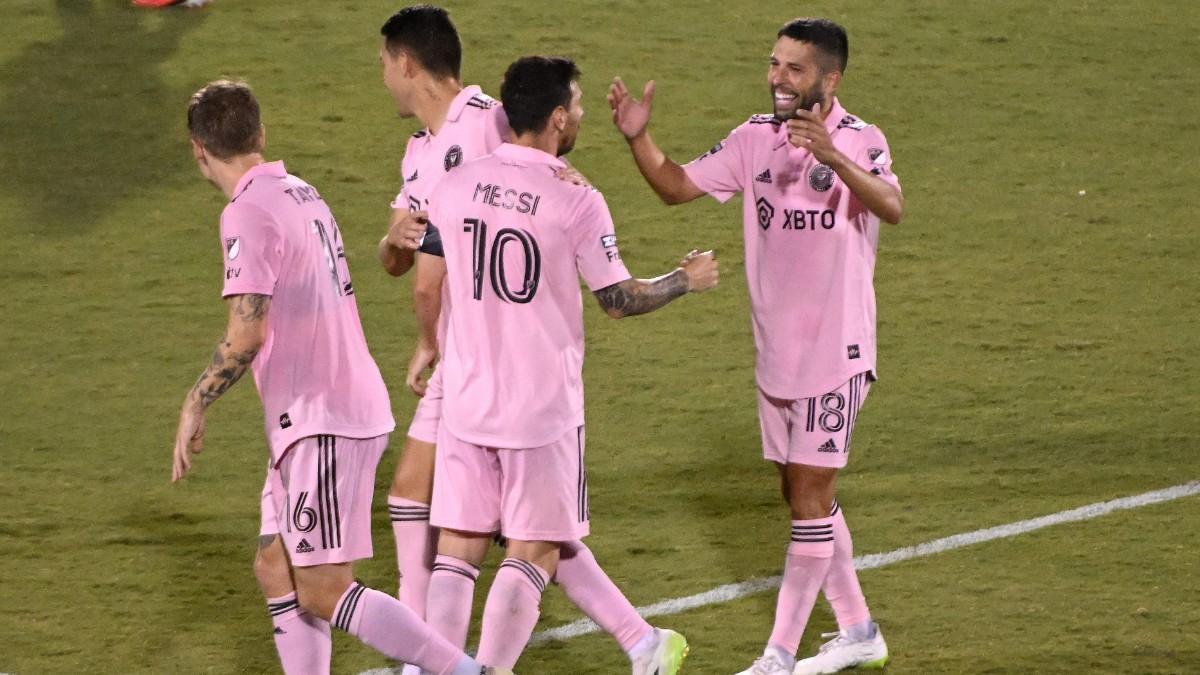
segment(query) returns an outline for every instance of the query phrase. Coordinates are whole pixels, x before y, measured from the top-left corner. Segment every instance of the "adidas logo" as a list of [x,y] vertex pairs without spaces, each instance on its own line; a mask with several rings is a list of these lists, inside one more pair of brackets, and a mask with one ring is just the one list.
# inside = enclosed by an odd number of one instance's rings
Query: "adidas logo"
[[286,631],[279,627],[275,627],[274,632],[275,635],[279,635],[286,634]]
[[755,181],[769,184],[773,182],[771,176],[770,171],[771,170],[767,169],[755,177]]
[[826,453],[835,453],[840,452],[836,445],[833,439],[829,439],[817,449],[817,452]]
[[295,551],[297,553],[310,553],[314,551],[314,548],[308,543],[306,539],[302,539],[297,545]]

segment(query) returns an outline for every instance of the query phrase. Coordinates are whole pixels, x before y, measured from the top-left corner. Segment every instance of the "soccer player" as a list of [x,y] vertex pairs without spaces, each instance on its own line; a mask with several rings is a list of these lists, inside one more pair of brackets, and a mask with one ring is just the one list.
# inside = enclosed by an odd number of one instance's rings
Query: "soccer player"
[[[443,282],[446,272],[439,232],[425,223],[431,193],[440,181],[463,163],[491,153],[511,134],[503,108],[476,86],[463,87],[460,80],[461,44],[456,28],[445,10],[424,4],[399,10],[381,27],[384,42],[380,52],[385,82],[401,117],[416,117],[425,127],[410,138],[402,162],[403,189],[393,203],[392,223],[379,245],[379,259],[388,272],[398,277],[414,267],[414,305],[420,330],[406,381],[420,397],[388,497],[401,581],[398,596],[416,612],[465,642],[470,615],[461,613],[460,597],[471,598],[477,571],[442,561],[435,565],[436,530],[429,525],[429,507],[433,486],[435,450],[442,405],[441,378],[436,371],[426,384],[421,375],[439,356],[446,314],[442,312]],[[683,637],[672,631],[651,627],[598,565],[591,551],[580,540],[565,544],[555,580],[574,604],[612,636],[631,660],[633,675],[672,675],[687,645]],[[573,171],[560,162],[559,177],[574,181]]]
[[[678,205],[708,193],[723,203],[739,191],[744,194],[743,216],[746,266],[757,355],[758,405],[765,458],[777,465],[793,520],[773,630],[764,653],[745,674],[830,673],[848,667],[882,667],[889,657],[886,644],[865,603],[853,566],[851,536],[834,496],[837,473],[847,462],[856,417],[876,374],[874,271],[880,221],[899,223],[904,203],[886,140],[878,128],[847,112],[835,96],[849,57],[845,29],[827,19],[795,19],[779,29],[767,73],[775,114],[752,116],[708,152],[682,167],[659,150],[647,131],[655,83],[647,82],[641,101],[634,100],[618,78],[608,92],[614,123],[626,138],[640,172],[664,202]],[[795,654],[817,594],[823,588],[840,626],[837,637],[823,646],[818,655],[795,665]]]
[[[439,366],[444,386],[443,415],[438,434],[431,523],[440,529],[438,567],[453,570],[471,586],[495,532],[507,538],[507,550],[485,603],[478,659],[509,668],[519,659],[536,623],[542,592],[559,565],[560,551],[588,534],[589,520],[584,458],[583,335],[580,275],[608,314],[616,318],[654,311],[686,293],[708,290],[718,283],[717,264],[711,253],[691,252],[674,271],[652,280],[632,279],[621,260],[611,216],[599,191],[555,178],[577,136],[583,112],[576,65],[566,58],[524,57],[507,68],[500,95],[514,137],[490,155],[468,163],[442,179],[430,197],[429,220],[442,234],[450,302],[445,359]],[[456,596],[457,607],[444,613],[470,617],[471,595],[467,591]],[[465,629],[451,636],[461,644]]]
[[484,668],[431,629],[402,602],[354,581],[352,561],[372,556],[370,515],[375,469],[394,426],[387,391],[364,339],[339,229],[329,208],[314,187],[287,173],[283,163],[263,160],[264,135],[258,102],[244,83],[217,81],[194,93],[186,113],[193,155],[202,175],[228,196],[220,227],[224,256],[224,295],[229,305],[228,327],[210,362],[184,400],[174,447],[172,481],[178,481],[191,469],[191,455],[202,450],[206,409],[252,367],[262,402],[271,461],[263,497],[264,514],[256,572],[268,599],[282,664],[286,673],[329,673],[330,622],[388,656],[443,675],[480,675]]

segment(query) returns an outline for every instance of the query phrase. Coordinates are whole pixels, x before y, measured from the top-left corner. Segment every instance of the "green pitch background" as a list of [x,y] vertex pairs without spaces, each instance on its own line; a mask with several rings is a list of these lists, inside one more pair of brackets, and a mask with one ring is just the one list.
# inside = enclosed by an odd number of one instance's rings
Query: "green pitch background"
[[[607,118],[604,91],[612,75],[660,81],[653,133],[681,161],[705,151],[749,114],[768,110],[765,62],[778,24],[796,14],[829,14],[847,25],[853,48],[841,100],[888,134],[909,204],[903,225],[883,229],[877,273],[881,375],[858,425],[855,456],[839,490],[862,554],[1199,479],[1200,256],[1196,236],[1200,4],[1176,2],[815,3],[603,1],[451,4],[466,46],[465,79],[495,93],[505,65],[524,53],[568,53],[582,65],[587,115],[573,162],[607,194],[631,271],[658,274],[691,247],[715,247],[725,267],[722,287],[647,317],[615,323],[589,307],[587,375],[594,551],[635,603],[644,604],[779,571],[788,525],[771,467],[760,461],[738,205],[704,201],[671,210],[656,203]],[[248,380],[211,410],[207,449],[185,484],[168,485],[170,450],[178,406],[224,326],[217,220],[224,199],[197,176],[187,149],[182,113],[189,93],[219,75],[246,77],[262,99],[270,154],[319,187],[343,228],[368,341],[388,380],[402,429],[414,408],[402,378],[414,333],[406,280],[388,279],[373,259],[412,122],[396,120],[376,62],[378,26],[396,5],[370,0],[219,0],[205,11],[135,12],[121,0],[8,0],[0,5],[0,229],[9,262],[2,267],[0,457],[0,672],[31,673],[275,672],[269,622],[250,571],[264,461],[260,406]],[[1187,673],[1200,671],[1199,499],[1191,498],[863,573],[863,586],[893,650],[892,673],[1035,672]],[[693,644],[689,673],[730,673],[750,663],[769,633],[773,596],[765,594],[657,620],[684,632]],[[628,666],[609,638],[597,635],[528,650],[521,673],[621,673]],[[395,585],[391,535],[380,507],[375,527],[376,558],[359,569],[364,582],[387,590]],[[351,674],[386,662],[339,634],[334,671]],[[577,618],[558,591],[549,591],[542,628]],[[835,624],[822,601],[810,624],[804,654]],[[381,497],[397,455],[391,452],[380,471]]]

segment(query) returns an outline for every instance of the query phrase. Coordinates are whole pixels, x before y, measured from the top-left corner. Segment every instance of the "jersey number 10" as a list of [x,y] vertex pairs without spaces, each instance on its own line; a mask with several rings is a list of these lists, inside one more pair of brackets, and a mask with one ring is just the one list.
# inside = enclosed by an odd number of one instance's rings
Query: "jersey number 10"
[[[465,219],[463,231],[472,235],[473,298],[481,301],[486,267],[493,291],[502,301],[520,304],[529,303],[534,298],[539,284],[541,267],[540,250],[536,241],[528,231],[511,228],[503,228],[497,231],[491,243],[490,258],[488,252],[487,223],[480,219]],[[506,246],[520,246],[523,254],[524,270],[521,287],[515,290],[510,287],[505,267],[505,250]]]

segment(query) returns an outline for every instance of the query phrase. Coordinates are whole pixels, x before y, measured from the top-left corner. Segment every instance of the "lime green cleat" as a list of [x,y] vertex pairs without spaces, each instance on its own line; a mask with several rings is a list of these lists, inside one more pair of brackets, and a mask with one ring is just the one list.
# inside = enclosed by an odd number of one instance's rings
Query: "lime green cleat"
[[672,630],[655,628],[657,643],[654,650],[634,660],[632,666],[632,675],[675,675],[680,672],[683,662],[689,651],[689,646],[685,638],[680,634]]

